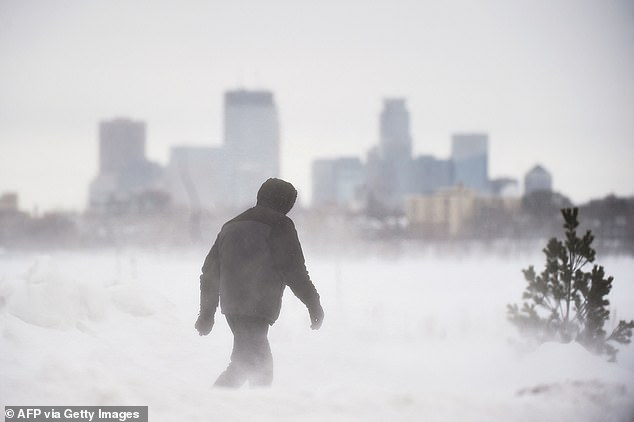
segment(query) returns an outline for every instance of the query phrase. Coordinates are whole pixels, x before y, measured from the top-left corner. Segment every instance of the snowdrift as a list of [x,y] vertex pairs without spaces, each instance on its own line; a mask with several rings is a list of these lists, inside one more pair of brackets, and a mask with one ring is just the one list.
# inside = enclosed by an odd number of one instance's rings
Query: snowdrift
[[[198,273],[205,253],[149,253],[115,251],[97,254],[61,254],[54,256],[0,256],[0,405],[149,405],[150,420],[225,421],[420,421],[631,421],[634,416],[634,348],[622,348],[616,365],[591,354],[577,344],[548,343],[531,350],[518,348],[514,329],[505,321],[505,304],[519,300],[523,286],[520,269],[541,258],[441,257],[429,255],[392,260],[360,259],[345,261],[322,258],[308,263],[327,313],[323,329],[317,332],[309,330],[308,313],[287,289],[281,319],[272,327],[270,335],[277,375],[272,389],[227,391],[210,388],[215,378],[228,362],[232,339],[222,315],[216,314],[216,326],[209,337],[199,337],[193,328],[198,306]],[[619,318],[633,318],[634,300],[634,259],[614,259],[603,263],[616,280],[611,302]]]

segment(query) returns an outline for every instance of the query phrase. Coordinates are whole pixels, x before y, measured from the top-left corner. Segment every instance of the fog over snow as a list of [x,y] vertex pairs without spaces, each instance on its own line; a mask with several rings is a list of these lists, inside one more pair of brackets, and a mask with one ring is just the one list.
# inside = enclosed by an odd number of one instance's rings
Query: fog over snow
[[[616,364],[588,353],[579,344],[546,344],[532,350],[518,347],[516,329],[506,321],[506,304],[520,301],[524,283],[520,270],[532,264],[541,269],[542,255],[499,257],[468,255],[449,257],[430,252],[391,259],[314,257],[307,251],[309,269],[322,298],[327,317],[321,331],[310,331],[306,308],[286,289],[281,317],[269,333],[276,368],[273,388],[230,391],[212,388],[213,380],[227,365],[233,339],[224,319],[218,312],[211,336],[199,337],[193,326],[198,309],[198,275],[206,250],[187,252],[142,252],[131,250],[113,250],[96,253],[0,254],[0,405],[148,405],[151,421],[253,421],[631,421],[634,414],[634,347],[622,347]],[[615,279],[610,304],[618,319],[634,319],[634,258],[610,257],[599,261]]]

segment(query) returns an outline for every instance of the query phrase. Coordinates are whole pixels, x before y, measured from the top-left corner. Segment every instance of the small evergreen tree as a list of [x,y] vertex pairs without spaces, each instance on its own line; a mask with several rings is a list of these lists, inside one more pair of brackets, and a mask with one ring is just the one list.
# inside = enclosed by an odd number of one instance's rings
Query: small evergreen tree
[[612,286],[613,277],[605,277],[604,267],[594,265],[590,271],[584,271],[584,267],[595,260],[596,251],[591,247],[594,237],[589,229],[582,237],[578,237],[576,231],[578,224],[578,208],[566,208],[561,210],[564,220],[565,238],[564,242],[552,237],[543,251],[547,257],[544,270],[538,275],[532,265],[522,271],[528,284],[523,294],[524,301],[521,308],[516,304],[508,305],[509,320],[518,327],[521,335],[535,339],[539,343],[555,340],[563,342],[577,341],[589,350],[597,354],[607,354],[612,362],[616,359],[617,350],[612,343],[629,344],[634,326],[634,320],[628,322],[621,320],[609,336],[603,326],[610,316],[608,296]]

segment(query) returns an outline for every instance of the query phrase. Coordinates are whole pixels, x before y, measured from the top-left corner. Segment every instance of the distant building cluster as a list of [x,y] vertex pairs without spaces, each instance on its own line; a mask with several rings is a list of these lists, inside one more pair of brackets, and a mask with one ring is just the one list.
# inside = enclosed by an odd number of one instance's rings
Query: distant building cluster
[[[231,90],[224,94],[224,127],[223,142],[218,146],[200,146],[178,145],[171,148],[169,161],[165,167],[146,159],[146,124],[122,117],[99,123],[99,171],[90,187],[89,211],[99,213],[113,213],[175,206],[189,209],[194,216],[204,211],[218,211],[243,208],[252,205],[260,184],[269,177],[277,177],[280,172],[280,134],[278,113],[273,94],[267,91]],[[487,133],[459,133],[451,135],[451,152],[449,158],[439,158],[429,155],[414,156],[409,112],[404,98],[390,98],[385,100],[379,117],[378,144],[369,150],[365,162],[360,157],[340,157],[314,160],[312,167],[312,204],[315,209],[346,210],[374,217],[406,216],[410,226],[426,231],[439,229],[447,234],[458,233],[462,224],[486,206],[511,211],[518,208],[520,193],[519,182],[511,177],[489,178],[489,137]],[[538,165],[525,174],[523,190],[527,193],[552,190],[552,176],[542,166]]]
[[[99,170],[90,185],[88,209],[84,214],[57,212],[29,213],[20,210],[18,192],[0,193],[0,252],[6,247],[65,247],[137,244],[142,245],[187,244],[201,240],[201,234],[222,224],[228,215],[253,204],[262,181],[280,174],[280,132],[278,111],[273,94],[267,91],[233,90],[224,93],[224,130],[222,141],[216,146],[175,145],[171,148],[167,165],[151,162],[146,155],[147,132],[145,122],[122,117],[101,121],[98,126]],[[315,245],[331,245],[345,236],[359,240],[414,237],[425,240],[524,239],[547,237],[560,228],[559,209],[572,206],[569,199],[553,190],[552,176],[542,165],[536,165],[525,173],[522,183],[511,177],[491,178],[489,174],[489,135],[484,132],[451,134],[450,156],[446,158],[414,154],[409,112],[404,98],[385,99],[378,121],[378,141],[363,158],[352,156],[316,159],[312,164],[312,208],[298,210],[296,217],[302,219]],[[613,195],[581,206],[588,217],[588,223],[606,247],[634,251],[634,198],[618,198]]]
[[[317,207],[338,207],[356,210],[362,202],[370,214],[383,215],[397,215],[405,213],[412,219],[424,220],[423,215],[463,215],[464,211],[456,210],[447,205],[441,213],[437,205],[425,205],[425,200],[431,204],[438,202],[453,204],[461,210],[463,201],[456,197],[491,198],[520,198],[520,190],[518,180],[508,177],[490,179],[489,174],[489,138],[487,133],[458,133],[451,136],[451,154],[449,158],[443,159],[428,155],[414,156],[409,113],[404,99],[400,98],[385,99],[379,119],[379,143],[368,152],[366,163],[355,157],[340,157],[332,159],[319,159],[314,162],[312,171],[313,191],[313,205]],[[527,173],[524,182],[526,193],[542,190],[552,191],[552,178],[549,172],[539,165]],[[437,211],[422,213],[421,209],[433,209]],[[429,217],[429,222],[435,221],[436,217]]]
[[359,158],[353,157],[342,157],[335,159],[319,159],[313,162],[312,171],[312,192],[313,204],[324,205],[339,205],[344,204],[348,207],[355,210],[361,210],[365,205],[366,168]]
[[[483,210],[494,216],[504,213],[515,214],[521,212],[521,202],[519,198],[492,196],[480,196],[474,190],[468,189],[461,185],[457,185],[451,188],[441,190],[432,195],[424,196],[413,196],[407,201],[406,214],[410,228],[414,232],[422,233],[439,237],[456,237],[463,233],[466,227],[476,219],[480,218]],[[491,213],[492,209],[496,211]]]
[[253,204],[256,192],[263,180],[278,176],[280,167],[278,115],[272,92],[237,90],[225,92],[224,100],[224,138],[221,147],[177,145],[171,148],[169,161],[166,167],[148,161],[145,155],[146,134],[145,123],[122,118],[101,122],[99,126],[99,173],[90,185],[89,210],[99,212],[111,212],[126,208],[140,208],[160,205],[168,201],[173,205],[187,207],[193,212],[223,208],[239,208]]

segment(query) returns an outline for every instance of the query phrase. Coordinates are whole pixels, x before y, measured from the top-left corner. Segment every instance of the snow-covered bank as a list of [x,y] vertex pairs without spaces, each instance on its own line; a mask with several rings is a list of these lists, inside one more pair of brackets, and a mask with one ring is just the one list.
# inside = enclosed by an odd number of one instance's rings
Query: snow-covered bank
[[[532,264],[541,266],[542,256],[519,258],[472,257],[454,258],[429,255],[392,260],[360,259],[348,260],[308,259],[310,272],[321,294],[326,312],[324,327],[316,333],[308,329],[308,315],[302,305],[287,291],[280,320],[272,327],[270,335],[277,375],[272,389],[227,391],[211,389],[215,377],[228,362],[232,340],[227,326],[220,314],[210,337],[199,337],[193,328],[198,305],[198,272],[205,254],[114,252],[97,254],[60,254],[46,257],[16,256],[0,258],[0,405],[149,405],[151,420],[365,421],[406,420],[447,421],[630,421],[634,415],[634,347],[621,348],[616,365],[590,354],[578,345],[547,344],[527,353],[514,348],[515,329],[505,321],[506,304],[520,300],[523,284],[520,269]],[[612,258],[600,262],[615,279],[610,305],[620,319],[634,319],[634,259]]]

